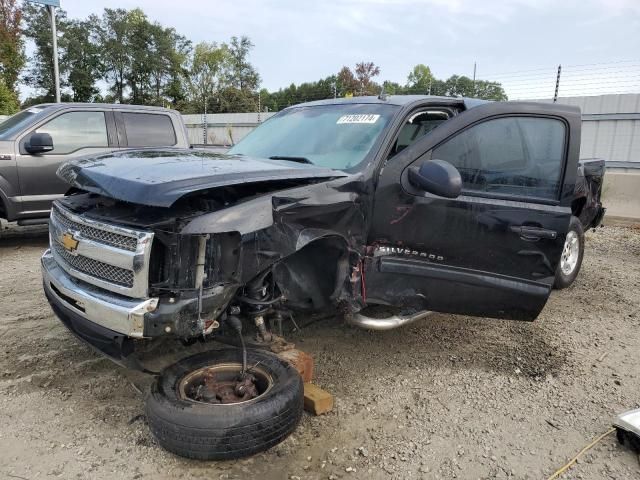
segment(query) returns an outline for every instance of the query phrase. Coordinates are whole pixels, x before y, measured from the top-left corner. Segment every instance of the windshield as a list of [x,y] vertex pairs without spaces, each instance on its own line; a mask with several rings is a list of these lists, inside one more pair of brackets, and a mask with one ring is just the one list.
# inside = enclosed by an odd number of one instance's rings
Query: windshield
[[290,160],[336,169],[348,169],[361,163],[369,152],[380,135],[396,113],[396,106],[382,104],[339,104],[335,105],[305,106],[288,109],[273,117],[254,130],[229,151],[230,154],[238,154],[257,157]]
[[32,123],[36,118],[46,107],[32,107],[22,111],[12,116],[0,123],[0,140],[5,140],[10,138],[15,134],[20,132],[24,126]]

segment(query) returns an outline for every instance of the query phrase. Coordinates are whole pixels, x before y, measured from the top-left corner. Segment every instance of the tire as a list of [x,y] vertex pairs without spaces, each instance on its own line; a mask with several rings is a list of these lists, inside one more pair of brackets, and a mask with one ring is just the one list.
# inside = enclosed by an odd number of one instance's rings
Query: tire
[[[573,284],[579,273],[583,259],[585,242],[583,226],[577,217],[572,216],[569,225],[560,261],[557,268],[554,285],[554,289],[563,289],[568,287]],[[569,243],[574,241],[577,251],[573,251]]]
[[271,378],[271,387],[254,399],[240,403],[224,404],[206,403],[184,398],[178,391],[185,376],[203,367],[222,364],[241,364],[242,353],[241,349],[224,349],[198,354],[184,359],[164,370],[153,385],[146,401],[146,413],[148,424],[152,433],[162,447],[179,456],[202,460],[226,460],[248,456],[268,449],[278,444],[291,434],[301,419],[303,408],[303,384],[301,376],[290,364],[269,352],[254,350],[247,350],[249,368],[254,365]]

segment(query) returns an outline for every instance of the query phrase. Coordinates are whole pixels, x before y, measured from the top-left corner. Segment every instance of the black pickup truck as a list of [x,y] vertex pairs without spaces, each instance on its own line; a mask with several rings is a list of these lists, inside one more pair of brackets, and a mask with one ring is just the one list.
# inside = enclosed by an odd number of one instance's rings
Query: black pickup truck
[[261,125],[225,155],[196,150],[147,149],[94,156],[65,164],[58,173],[76,192],[55,202],[50,221],[51,248],[42,257],[44,289],[54,311],[70,330],[108,356],[131,367],[144,368],[142,357],[161,341],[182,342],[187,348],[199,339],[236,343],[243,348],[215,350],[185,358],[160,374],[147,400],[147,418],[161,445],[183,456],[205,459],[230,458],[254,453],[276,444],[294,429],[302,412],[302,383],[290,365],[265,351],[284,341],[277,333],[294,312],[336,309],[355,325],[373,329],[388,329],[414,321],[430,311],[529,321],[537,318],[554,287],[567,287],[578,273],[584,249],[584,230],[600,224],[604,211],[600,199],[604,169],[603,160],[579,162],[581,116],[577,108],[554,104],[505,102],[423,96],[384,96],[319,101],[288,108]]

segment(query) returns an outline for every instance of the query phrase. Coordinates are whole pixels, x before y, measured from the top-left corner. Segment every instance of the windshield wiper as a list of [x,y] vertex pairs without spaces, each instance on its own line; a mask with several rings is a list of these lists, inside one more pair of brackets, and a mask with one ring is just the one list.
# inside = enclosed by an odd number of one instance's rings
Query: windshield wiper
[[308,164],[314,164],[308,158],[299,156],[283,156],[276,155],[268,157],[269,159],[278,160],[285,160]]

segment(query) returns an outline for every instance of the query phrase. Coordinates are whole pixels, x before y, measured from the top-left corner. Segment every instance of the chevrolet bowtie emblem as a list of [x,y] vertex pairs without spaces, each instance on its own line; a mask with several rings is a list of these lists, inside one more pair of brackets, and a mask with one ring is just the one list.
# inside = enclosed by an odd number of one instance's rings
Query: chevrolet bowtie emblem
[[66,232],[61,237],[61,241],[62,245],[65,249],[66,250],[70,252],[74,252],[77,249],[79,242],[77,239],[75,239],[72,233]]

